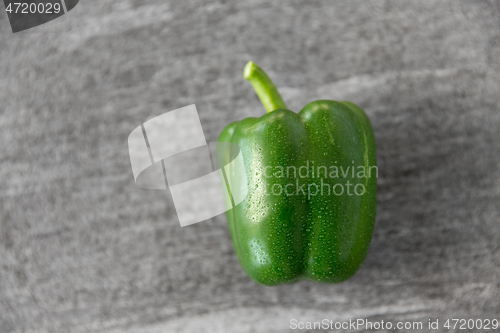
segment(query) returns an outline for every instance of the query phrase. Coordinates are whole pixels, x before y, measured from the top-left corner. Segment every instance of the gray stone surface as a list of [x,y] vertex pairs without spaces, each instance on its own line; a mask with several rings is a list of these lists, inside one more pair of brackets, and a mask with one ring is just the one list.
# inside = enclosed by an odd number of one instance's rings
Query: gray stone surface
[[[12,34],[5,13],[0,13],[0,332],[288,332],[291,318],[301,321],[367,319],[374,321],[423,321],[440,318],[441,329],[446,318],[500,318],[500,156],[500,1],[214,1],[137,1],[87,0],[59,19],[25,32]],[[243,273],[232,248],[224,216],[180,229],[169,192],[145,191],[134,185],[127,148],[127,135],[139,124],[168,110],[196,103],[207,139],[214,141],[226,123],[264,112],[249,84],[242,79],[242,68],[251,58],[273,76],[290,108],[298,111],[305,103],[318,98],[352,100],[364,108],[372,120],[378,144],[379,186],[377,221],[371,248],[363,268],[350,280],[334,286],[305,282],[271,288],[257,285]]]

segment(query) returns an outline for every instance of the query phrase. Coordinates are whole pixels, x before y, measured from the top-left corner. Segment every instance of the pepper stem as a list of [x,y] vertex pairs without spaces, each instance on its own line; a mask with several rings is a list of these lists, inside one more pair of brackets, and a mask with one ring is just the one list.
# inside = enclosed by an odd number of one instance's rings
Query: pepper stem
[[257,65],[253,62],[249,61],[246,65],[244,69],[244,78],[248,80],[252,85],[254,89],[262,103],[268,113],[280,108],[288,108],[283,101],[281,96],[272,81],[266,73]]

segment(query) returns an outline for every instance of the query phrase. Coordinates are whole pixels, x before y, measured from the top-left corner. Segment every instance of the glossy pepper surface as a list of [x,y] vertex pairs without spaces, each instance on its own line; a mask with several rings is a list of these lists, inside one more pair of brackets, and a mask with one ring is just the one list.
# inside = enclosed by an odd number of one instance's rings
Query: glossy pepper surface
[[[352,277],[362,264],[367,254],[373,231],[376,211],[376,179],[377,175],[375,138],[369,119],[361,108],[350,102],[341,102],[330,100],[320,100],[309,103],[298,113],[288,110],[276,88],[264,71],[253,62],[249,62],[244,71],[244,77],[250,81],[267,111],[265,115],[258,118],[249,118],[229,124],[221,133],[218,141],[234,143],[241,149],[245,174],[230,177],[243,177],[247,184],[248,194],[242,202],[227,212],[229,228],[236,253],[245,272],[255,281],[264,285],[276,285],[305,279],[328,283],[337,283]],[[225,165],[229,162],[229,153],[219,152],[219,162]]]

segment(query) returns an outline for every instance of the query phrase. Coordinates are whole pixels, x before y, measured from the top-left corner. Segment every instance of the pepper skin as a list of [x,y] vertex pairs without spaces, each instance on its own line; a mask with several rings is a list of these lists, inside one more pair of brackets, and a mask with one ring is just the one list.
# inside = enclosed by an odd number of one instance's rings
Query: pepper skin
[[[265,72],[254,63],[250,62],[245,66],[244,75],[252,84],[268,113],[258,118],[249,118],[229,124],[221,133],[218,142],[229,142],[240,146],[246,175],[229,175],[228,177],[246,177],[248,194],[245,200],[227,212],[228,223],[236,254],[245,272],[256,282],[269,286],[295,282],[304,279],[327,283],[337,283],[347,280],[357,272],[367,255],[374,227],[376,208],[376,149],[374,133],[369,120],[364,111],[353,103],[328,100],[319,100],[307,104],[298,114],[287,109],[274,85]],[[219,152],[219,163],[229,164],[229,153]]]

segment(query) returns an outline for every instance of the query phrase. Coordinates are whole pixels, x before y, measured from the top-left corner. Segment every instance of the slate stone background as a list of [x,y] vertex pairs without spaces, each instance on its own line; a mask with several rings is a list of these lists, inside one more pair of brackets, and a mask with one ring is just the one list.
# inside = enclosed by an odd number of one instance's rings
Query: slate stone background
[[[500,1],[216,1],[178,1],[84,0],[68,14],[42,26],[12,35],[2,4],[0,26],[0,332],[289,332],[291,319],[302,321],[365,319],[373,321],[423,321],[440,319],[440,333],[446,318],[500,318],[500,139]],[[241,76],[246,61],[254,60],[270,73],[291,109],[298,111],[305,103],[318,98],[352,100],[364,108],[372,121],[378,145],[379,189],[377,219],[372,244],[365,264],[351,280],[334,286],[306,282],[270,288],[257,285],[243,273],[235,256],[223,215],[187,228],[180,228],[169,192],[143,190],[134,185],[126,142],[130,132],[144,121],[169,110],[196,103],[208,142],[215,140],[226,123],[265,112],[250,86]]]

